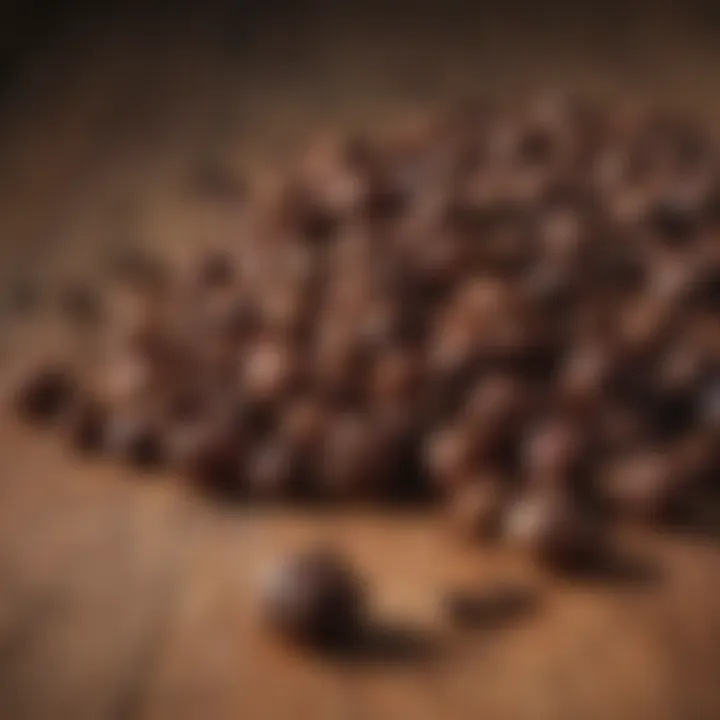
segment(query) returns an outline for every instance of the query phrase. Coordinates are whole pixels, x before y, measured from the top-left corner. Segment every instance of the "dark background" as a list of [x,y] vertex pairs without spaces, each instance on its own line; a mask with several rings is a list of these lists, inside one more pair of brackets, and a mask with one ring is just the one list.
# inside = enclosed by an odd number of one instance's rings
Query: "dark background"
[[120,2],[6,0],[0,8],[0,257],[6,269],[21,261],[14,256],[36,246],[65,248],[68,241],[51,238],[83,202],[92,205],[97,184],[129,172],[154,172],[162,158],[214,153],[241,162],[250,157],[282,156],[290,144],[320,122],[376,123],[412,106],[472,95],[490,95],[516,102],[528,92],[566,88],[602,98],[635,93],[667,99],[715,117],[720,69],[720,7],[714,2],[482,2],[255,2],[208,0],[201,2]]

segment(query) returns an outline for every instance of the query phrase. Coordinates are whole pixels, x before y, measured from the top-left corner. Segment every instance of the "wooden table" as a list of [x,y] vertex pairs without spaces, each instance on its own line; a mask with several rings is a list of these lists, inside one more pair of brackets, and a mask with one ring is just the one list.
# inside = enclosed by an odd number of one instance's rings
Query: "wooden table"
[[[12,451],[13,463],[5,466],[0,491],[0,707],[7,718],[375,718],[379,717],[608,718],[713,718],[720,707],[720,612],[720,552],[698,542],[660,537],[634,539],[632,557],[642,563],[642,572],[575,583],[551,581],[509,554],[465,548],[452,541],[437,518],[422,513],[392,514],[340,511],[319,516],[301,512],[215,508],[194,502],[172,478],[134,475],[100,461],[77,462],[58,441],[6,423],[0,438],[4,458]],[[330,658],[287,647],[264,629],[256,608],[257,582],[266,564],[283,553],[320,538],[339,544],[354,558],[371,588],[379,641],[360,657]],[[507,585],[525,588],[535,601],[525,611],[481,620],[474,626],[456,629],[441,613],[444,592],[457,587],[482,595]]]

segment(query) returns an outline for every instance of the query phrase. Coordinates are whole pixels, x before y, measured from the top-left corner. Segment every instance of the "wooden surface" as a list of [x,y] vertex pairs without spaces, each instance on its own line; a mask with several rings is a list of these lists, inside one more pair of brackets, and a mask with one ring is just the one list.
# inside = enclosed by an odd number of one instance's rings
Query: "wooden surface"
[[[306,513],[215,508],[196,502],[173,478],[136,475],[99,461],[78,461],[53,437],[21,428],[2,411],[0,431],[0,716],[4,720],[299,718],[600,718],[720,718],[720,550],[697,539],[664,537],[627,538],[623,546],[639,564],[637,572],[574,583],[550,582],[513,555],[457,547],[434,515],[343,512],[316,517]],[[389,31],[375,35],[376,44],[334,36],[317,27],[302,34],[286,31],[251,43],[253,62],[230,64],[204,35],[205,27],[181,44],[138,33],[129,47],[112,33],[73,46],[59,68],[40,63],[30,67],[31,91],[13,106],[3,137],[0,206],[4,273],[27,273],[46,282],[62,273],[93,265],[103,247],[129,239],[172,248],[173,252],[233,230],[233,209],[195,199],[186,185],[198,163],[219,159],[237,169],[263,158],[278,158],[318,119],[376,123],[420,98],[443,97],[482,83],[505,92],[562,81],[608,95],[624,76],[629,88],[647,83],[682,101],[709,107],[718,58],[691,54],[651,33],[628,67],[612,60],[614,46],[597,44],[577,55],[590,23],[565,46],[547,35],[533,46],[546,63],[512,61],[500,27],[476,31],[490,44],[474,46],[470,29],[423,46],[432,35],[419,30],[414,44],[392,44]],[[371,647],[359,658],[330,659],[286,647],[263,630],[255,604],[257,579],[271,559],[316,538],[328,538],[347,550],[369,581],[378,624]],[[462,631],[451,627],[440,610],[444,592],[458,586],[483,594],[507,583],[519,584],[535,598],[527,611],[487,618]],[[34,331],[3,314],[3,381],[15,361],[36,350],[35,339],[67,348],[50,311],[41,309]],[[282,60],[289,44],[304,50],[303,61]],[[354,65],[341,60],[348,46],[363,55]]]
[[[392,717],[623,718],[717,718],[720,696],[717,680],[720,663],[720,554],[697,542],[655,538],[624,545],[643,569],[636,574],[570,583],[549,582],[512,555],[460,548],[448,538],[437,518],[375,513],[340,513],[319,517],[289,512],[217,511],[193,503],[170,478],[137,477],[98,461],[77,463],[57,441],[8,424],[1,435],[4,456],[13,448],[12,475],[6,471],[1,490],[0,559],[0,705],[6,718],[363,718]],[[335,659],[288,648],[263,629],[255,604],[257,579],[268,561],[316,538],[329,539],[348,550],[372,589],[378,640],[363,656]],[[440,611],[444,591],[460,587],[482,595],[510,583],[533,593],[534,604],[518,614],[488,618],[463,631],[451,627]]]

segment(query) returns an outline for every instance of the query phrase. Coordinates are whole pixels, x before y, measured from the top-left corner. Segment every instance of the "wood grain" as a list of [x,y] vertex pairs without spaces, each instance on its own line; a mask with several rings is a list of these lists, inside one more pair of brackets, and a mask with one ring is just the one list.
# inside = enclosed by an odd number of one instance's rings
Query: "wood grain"
[[[218,510],[191,502],[168,478],[136,478],[97,462],[78,465],[54,439],[34,436],[12,425],[3,429],[2,442],[35,481],[3,492],[1,569],[4,581],[0,620],[0,705],[6,718],[389,717],[410,711],[414,717],[579,717],[712,717],[720,705],[716,680],[720,659],[720,625],[716,602],[720,588],[720,553],[697,541],[660,537],[627,538],[623,546],[654,570],[651,574],[573,583],[553,582],[508,553],[471,550],[450,541],[436,517],[353,512],[317,516],[286,511]],[[329,659],[284,646],[263,628],[255,606],[257,578],[267,563],[284,552],[321,537],[347,549],[372,587],[378,649],[359,658]],[[443,595],[453,587],[484,593],[507,583],[521,583],[538,601],[528,614],[461,630],[452,627],[441,612]],[[33,491],[32,484],[43,484],[42,504]]]

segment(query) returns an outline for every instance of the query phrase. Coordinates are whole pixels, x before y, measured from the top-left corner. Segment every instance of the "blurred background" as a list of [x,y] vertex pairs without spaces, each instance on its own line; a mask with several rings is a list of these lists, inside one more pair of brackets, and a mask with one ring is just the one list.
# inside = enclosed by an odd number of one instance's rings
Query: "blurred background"
[[[280,162],[320,126],[379,127],[404,112],[468,96],[496,97],[512,104],[543,90],[575,90],[592,98],[655,97],[713,120],[720,116],[720,4],[712,2],[460,2],[244,2],[232,0],[120,2],[5,0],[0,8],[0,278],[3,363],[11,364],[30,342],[15,313],[18,286],[40,293],[62,275],[92,269],[109,248],[130,244],[178,250],[206,240],[227,220],[226,211],[187,190],[208,166],[238,177]],[[720,568],[713,548],[667,544],[664,557],[678,580],[658,594],[600,595],[585,588],[557,588],[544,620],[512,634],[459,643],[455,660],[438,673],[411,659],[361,673],[279,654],[256,638],[245,577],[263,558],[315,531],[312,520],[280,516],[257,522],[215,515],[160,485],[124,482],[123,471],[77,464],[48,439],[29,435],[2,419],[0,443],[0,718],[277,718],[476,717],[480,711],[493,718],[714,718],[720,716],[720,622],[717,611]],[[431,589],[449,578],[507,577],[508,569],[457,554],[434,539],[432,518],[349,518],[322,520],[367,565],[389,608],[402,607],[426,619]]]
[[[142,177],[144,198],[162,173],[209,161],[237,165],[282,154],[319,123],[345,122],[364,125],[391,117],[401,109],[471,95],[498,96],[513,102],[526,93],[561,88],[601,97],[633,94],[661,97],[711,113],[718,111],[715,88],[720,52],[716,42],[720,11],[713,2],[608,2],[601,5],[574,2],[438,3],[230,2],[132,3],[34,2],[20,0],[3,4],[0,47],[2,62],[2,189],[2,252],[63,249],[83,231],[70,229],[108,205],[140,202],[131,186]],[[117,223],[130,223],[129,212],[123,211]],[[6,271],[21,259],[1,263]]]

